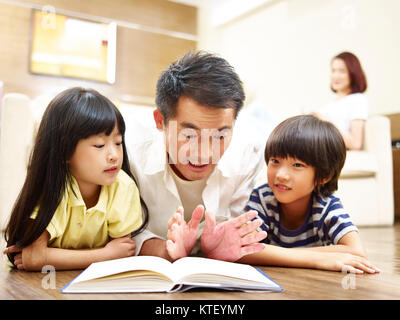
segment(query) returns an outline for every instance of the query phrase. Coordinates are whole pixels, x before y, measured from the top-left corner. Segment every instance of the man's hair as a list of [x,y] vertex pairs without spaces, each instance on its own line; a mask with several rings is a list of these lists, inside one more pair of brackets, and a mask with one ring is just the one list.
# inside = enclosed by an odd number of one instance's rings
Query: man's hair
[[[271,157],[287,158],[288,157],[295,158],[315,168],[315,179],[316,185],[314,192],[327,196],[337,190],[338,179],[346,158],[346,149],[344,141],[338,129],[332,123],[321,120],[311,115],[301,115],[289,118],[282,122],[273,130],[268,139],[265,150],[265,160],[267,165]],[[323,184],[323,180],[330,178],[327,183]]]
[[165,124],[168,119],[176,115],[176,109],[178,101],[181,96],[185,96],[194,100],[200,104],[220,108],[235,108],[235,118],[242,107],[245,97],[241,80],[232,67],[226,60],[213,54],[201,51],[189,52],[179,59],[171,64],[161,75],[157,83],[156,100],[157,108],[162,112]]

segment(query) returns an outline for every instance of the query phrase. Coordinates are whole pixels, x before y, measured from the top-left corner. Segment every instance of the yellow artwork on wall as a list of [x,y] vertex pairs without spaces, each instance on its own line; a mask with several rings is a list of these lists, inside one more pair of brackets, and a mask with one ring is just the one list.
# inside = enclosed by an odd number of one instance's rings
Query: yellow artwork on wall
[[116,38],[116,23],[109,23],[97,22],[75,18],[53,12],[34,10],[32,12],[32,29],[30,63],[30,72],[38,74],[43,74],[87,79],[111,83],[115,82]]

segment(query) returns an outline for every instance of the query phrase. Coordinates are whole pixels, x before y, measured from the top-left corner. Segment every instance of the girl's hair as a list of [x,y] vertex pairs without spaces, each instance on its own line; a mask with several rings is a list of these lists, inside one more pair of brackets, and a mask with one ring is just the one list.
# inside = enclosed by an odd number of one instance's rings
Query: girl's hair
[[[337,184],[339,176],[344,164],[346,156],[346,149],[344,141],[339,131],[332,123],[321,120],[311,115],[302,115],[289,118],[282,122],[273,130],[268,139],[265,150],[265,160],[267,165],[271,157],[287,158],[288,157],[295,158],[315,168],[315,182],[316,186],[314,191],[324,196],[328,196],[337,190]],[[323,184],[323,179],[330,179],[327,183]]]
[[[353,53],[347,52],[342,52],[334,57],[332,60],[339,59],[343,60],[346,66],[349,73],[351,93],[362,93],[366,91],[367,87],[367,82],[365,74],[362,68],[359,60]],[[336,92],[332,87],[331,88],[332,92]]]
[[[29,161],[25,182],[13,208],[10,219],[5,231],[6,246],[15,245],[20,248],[26,247],[35,241],[45,230],[52,218],[65,192],[67,186],[71,186],[71,176],[69,172],[67,161],[71,158],[75,151],[78,141],[100,133],[110,135],[116,124],[123,139],[123,159],[122,168],[133,180],[134,177],[130,170],[128,156],[124,140],[125,128],[125,123],[121,114],[112,102],[95,90],[76,87],[64,91],[57,95],[49,104],[42,118],[36,138],[34,148]],[[132,236],[142,231],[148,221],[147,207],[141,198],[143,221],[142,225]],[[36,219],[29,219],[37,204],[39,209]],[[9,259],[13,262],[13,255],[9,255]]]

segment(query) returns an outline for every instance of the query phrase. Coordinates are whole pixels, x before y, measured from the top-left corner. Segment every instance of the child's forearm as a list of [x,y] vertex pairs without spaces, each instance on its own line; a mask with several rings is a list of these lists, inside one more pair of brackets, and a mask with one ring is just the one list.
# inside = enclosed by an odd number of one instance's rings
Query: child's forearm
[[[345,270],[357,273],[361,273],[365,272],[372,273],[379,272],[379,269],[373,265],[364,257],[345,252],[331,251],[326,250],[321,247],[316,250],[301,248],[291,249],[293,248],[286,248],[270,245],[266,245],[262,251],[249,255],[245,256],[237,262],[258,265],[264,265],[290,267],[305,268],[312,268],[324,270],[341,271]],[[342,250],[344,246],[336,247],[336,249],[341,248]]]
[[300,249],[296,250],[270,245],[265,245],[265,248],[261,251],[253,254],[247,255],[240,259],[238,262],[255,265],[260,265],[281,266],[288,267],[311,268],[316,268],[315,262],[319,255],[316,251],[304,250]]
[[46,264],[53,266],[57,270],[64,270],[83,269],[88,267],[92,263],[112,259],[112,256],[108,257],[107,252],[104,247],[103,248],[91,249],[80,250],[72,249],[46,248]]
[[47,247],[49,236],[48,232],[46,230],[41,236],[30,245],[22,249],[18,249],[21,251],[22,259],[18,258],[19,269],[24,269],[30,271],[39,271],[46,265],[54,266],[56,270],[61,270],[82,269],[88,267],[91,263],[130,256],[134,254],[135,250],[135,243],[128,237],[123,237],[111,240],[105,247],[90,249],[66,249]]
[[352,231],[347,233],[341,237],[336,245],[324,246],[313,247],[307,248],[303,248],[304,250],[308,250],[320,252],[348,253],[365,258],[367,258],[366,252],[362,244],[361,240],[357,231]]
[[295,248],[295,250],[305,250],[317,252],[330,252],[347,253],[351,253],[351,254],[366,258],[366,254],[364,249],[362,248],[357,248],[346,245],[336,244],[338,245],[323,246],[304,248]]
[[27,247],[22,250],[22,256],[24,269],[30,271],[41,271],[44,265],[51,265],[57,270],[61,270],[84,269],[94,262],[103,261],[109,259],[105,248],[92,249],[82,250],[53,248],[49,247],[41,248],[40,253],[36,250],[30,250],[34,248]]

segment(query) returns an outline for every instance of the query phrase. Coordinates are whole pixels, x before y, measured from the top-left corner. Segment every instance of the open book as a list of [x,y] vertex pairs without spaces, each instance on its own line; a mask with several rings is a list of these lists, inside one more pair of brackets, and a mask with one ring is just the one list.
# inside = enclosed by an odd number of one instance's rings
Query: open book
[[92,264],[60,291],[64,293],[105,293],[128,292],[170,292],[185,291],[192,288],[212,288],[228,290],[253,291],[261,292],[268,291],[280,291],[284,290],[261,271],[249,265],[233,263],[198,257],[185,257],[172,263],[162,258],[153,256],[136,256],[126,258],[111,260]]

